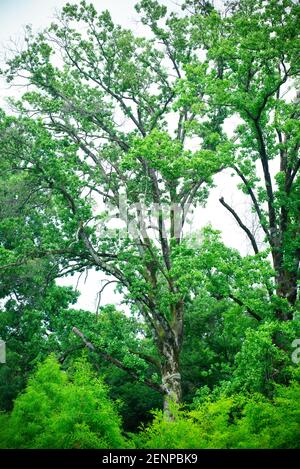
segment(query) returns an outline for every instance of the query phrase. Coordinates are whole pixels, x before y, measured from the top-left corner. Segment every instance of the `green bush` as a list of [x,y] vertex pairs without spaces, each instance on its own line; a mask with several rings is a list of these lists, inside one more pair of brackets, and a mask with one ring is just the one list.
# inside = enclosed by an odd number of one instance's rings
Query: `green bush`
[[[29,381],[24,393],[18,396],[11,414],[0,414],[0,447],[5,448],[125,448],[131,446],[141,448],[185,448],[189,449],[226,448],[300,448],[300,384],[296,380],[288,386],[276,385],[273,400],[267,399],[262,393],[223,395],[217,398],[207,394],[200,402],[195,399],[193,408],[183,409],[173,406],[172,410],[173,420],[166,418],[161,411],[155,412],[153,423],[133,436],[130,443],[122,436],[120,419],[113,404],[108,397],[106,388],[101,379],[95,377],[89,366],[84,359],[77,360],[72,369],[67,372],[61,370],[54,356],[50,356],[44,363],[40,364],[35,373]],[[293,375],[298,378],[296,371]]]
[[261,393],[246,397],[238,394],[230,397],[221,397],[214,402],[208,400],[192,410],[173,409],[174,420],[170,421],[160,412],[156,412],[153,424],[142,430],[135,438],[135,444],[141,448],[198,448],[202,449],[217,448],[300,448],[300,384],[292,383],[289,387],[277,386],[275,398],[271,401],[267,400]]
[[15,448],[113,448],[126,447],[127,443],[122,436],[120,428],[120,419],[112,403],[107,396],[107,389],[101,380],[95,377],[86,361],[82,359],[77,361],[69,374],[61,370],[59,365],[54,356],[50,356],[44,363],[40,364],[36,372],[29,381],[24,393],[19,395],[15,401],[13,410],[10,416],[6,415],[1,417],[5,422],[5,426],[0,433],[0,447]]

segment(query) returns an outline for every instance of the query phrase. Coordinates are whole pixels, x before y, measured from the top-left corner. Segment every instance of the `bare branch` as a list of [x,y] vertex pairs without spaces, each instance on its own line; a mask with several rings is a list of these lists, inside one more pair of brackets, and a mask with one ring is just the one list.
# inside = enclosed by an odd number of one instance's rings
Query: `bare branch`
[[260,222],[261,226],[265,233],[269,240],[270,234],[264,222],[262,213],[255,195],[249,183],[244,175],[237,166],[233,166],[233,168],[242,180],[246,188],[248,193],[250,196],[254,207]]
[[256,241],[252,233],[251,232],[241,220],[237,213],[236,213],[232,207],[231,207],[225,202],[223,197],[222,196],[219,200],[222,205],[233,215],[237,222],[240,227],[244,230],[251,242],[255,254],[258,254],[259,251],[258,248]]

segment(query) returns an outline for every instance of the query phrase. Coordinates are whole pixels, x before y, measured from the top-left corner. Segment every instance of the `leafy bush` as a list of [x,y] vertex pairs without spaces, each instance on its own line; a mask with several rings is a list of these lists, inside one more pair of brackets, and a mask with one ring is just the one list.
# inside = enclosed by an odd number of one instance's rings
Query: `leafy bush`
[[173,421],[168,420],[161,412],[156,412],[154,422],[135,437],[136,447],[147,448],[243,448],[300,448],[300,385],[294,381],[289,387],[277,386],[275,396],[272,401],[268,400],[261,394],[248,395],[248,397],[237,394],[230,397],[223,396],[213,402],[209,399],[192,410],[173,409],[174,417]]
[[37,371],[29,380],[25,392],[17,397],[11,415],[0,417],[6,420],[6,429],[0,433],[0,447],[17,448],[111,448],[126,447],[127,443],[122,436],[120,428],[120,420],[112,402],[108,399],[106,387],[100,379],[95,377],[86,361],[82,359],[78,360],[69,374],[61,370],[59,365],[54,356],[50,356],[45,362],[39,365]]

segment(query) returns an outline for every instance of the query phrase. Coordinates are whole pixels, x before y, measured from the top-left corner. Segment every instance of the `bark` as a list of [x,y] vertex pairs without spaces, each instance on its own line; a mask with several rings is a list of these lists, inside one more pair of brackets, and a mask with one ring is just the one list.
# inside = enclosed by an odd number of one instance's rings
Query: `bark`
[[158,346],[162,356],[161,372],[162,380],[162,386],[164,393],[164,400],[163,405],[165,416],[171,420],[173,419],[172,410],[172,403],[180,404],[182,397],[182,389],[180,367],[180,354],[182,346],[183,332],[183,322],[184,306],[182,301],[180,301],[174,306],[172,327],[162,337]]
[[181,401],[182,395],[181,376],[179,366],[179,354],[175,347],[165,341],[163,345],[163,361],[161,373],[162,373],[162,385],[164,392],[164,399],[163,406],[166,417],[172,419],[172,414],[171,403],[179,404]]
[[286,298],[291,306],[294,306],[297,298],[297,273],[289,271],[285,269],[281,269],[278,273],[277,280],[277,286],[276,291],[277,295],[281,297]]

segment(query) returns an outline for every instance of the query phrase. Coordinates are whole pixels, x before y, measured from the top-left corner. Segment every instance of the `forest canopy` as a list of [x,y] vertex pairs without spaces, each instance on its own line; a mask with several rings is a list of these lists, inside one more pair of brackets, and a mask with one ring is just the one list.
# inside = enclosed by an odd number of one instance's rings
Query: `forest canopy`
[[[300,221],[300,125],[299,1],[289,0],[229,0],[218,6],[208,0],[185,0],[171,10],[163,1],[142,0],[135,6],[144,36],[115,23],[110,13],[84,1],[67,3],[49,26],[37,33],[27,26],[22,48],[11,53],[1,71],[6,82],[22,90],[19,96],[9,98],[9,110],[0,110],[0,339],[7,356],[0,363],[0,448],[300,448],[300,324],[299,301]],[[239,243],[234,247],[225,243],[220,229],[200,223],[199,209],[204,210],[222,175],[227,174],[225,189],[217,202],[224,211],[224,220],[233,220]],[[96,312],[77,308],[78,288],[61,286],[59,279],[97,271],[104,275]],[[100,301],[105,288],[112,285],[123,300],[119,306],[113,297],[105,306]],[[238,198],[245,198],[247,210],[239,210]],[[195,215],[195,229],[190,230],[190,216]],[[235,184],[235,198],[228,197]]]

